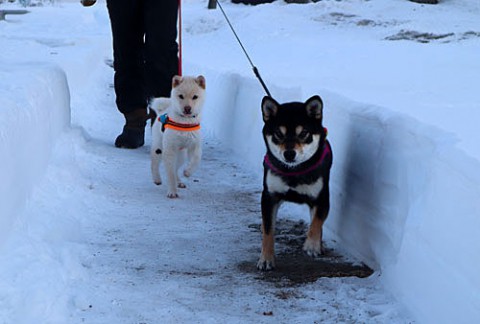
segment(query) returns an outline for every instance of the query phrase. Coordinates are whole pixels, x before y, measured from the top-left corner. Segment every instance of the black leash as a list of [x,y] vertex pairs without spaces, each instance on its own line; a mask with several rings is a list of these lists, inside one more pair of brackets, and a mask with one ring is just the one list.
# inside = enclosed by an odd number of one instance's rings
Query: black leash
[[216,0],[216,4],[217,3],[219,7],[229,26],[237,40],[248,60],[252,68],[255,75],[258,79],[265,91],[269,97],[272,97],[265,83],[261,77],[259,72],[256,66],[255,67],[247,52],[240,39],[239,38],[226,14],[218,0]]

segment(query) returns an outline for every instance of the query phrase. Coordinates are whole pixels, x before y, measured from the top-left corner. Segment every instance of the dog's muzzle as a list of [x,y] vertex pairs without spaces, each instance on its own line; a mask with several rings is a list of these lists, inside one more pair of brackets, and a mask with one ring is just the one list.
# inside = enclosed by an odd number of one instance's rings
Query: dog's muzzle
[[293,150],[285,150],[283,154],[284,157],[286,162],[294,162],[296,157],[296,152]]
[[183,110],[185,115],[191,115],[192,113],[192,107],[190,106],[185,106]]

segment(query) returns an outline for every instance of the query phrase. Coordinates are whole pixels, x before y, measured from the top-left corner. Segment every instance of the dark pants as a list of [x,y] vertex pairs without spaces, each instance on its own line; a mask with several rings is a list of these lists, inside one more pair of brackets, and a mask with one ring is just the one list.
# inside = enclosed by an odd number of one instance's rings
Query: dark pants
[[107,5],[112,27],[114,68],[115,72],[114,81],[117,107],[124,115],[137,109],[146,108],[148,99],[152,97],[170,97],[172,78],[178,71],[178,47],[176,42],[177,32],[177,22],[178,0],[107,0]]

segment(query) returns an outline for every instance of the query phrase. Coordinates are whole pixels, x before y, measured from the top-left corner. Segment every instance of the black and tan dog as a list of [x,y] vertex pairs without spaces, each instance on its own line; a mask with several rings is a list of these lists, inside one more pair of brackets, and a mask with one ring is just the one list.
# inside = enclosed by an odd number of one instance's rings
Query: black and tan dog
[[319,96],[313,96],[304,103],[295,102],[280,104],[270,97],[264,97],[262,103],[262,110],[264,123],[263,134],[267,150],[264,160],[264,171],[263,190],[261,202],[262,216],[262,252],[256,267],[262,270],[270,270],[275,267],[274,252],[274,241],[275,223],[277,212],[281,204],[285,201],[308,205],[310,209],[311,223],[303,249],[310,255],[314,257],[323,253],[322,242],[322,228],[329,211],[329,179],[332,162],[332,153],[330,145],[326,138],[327,132],[322,124],[323,110],[323,102]]

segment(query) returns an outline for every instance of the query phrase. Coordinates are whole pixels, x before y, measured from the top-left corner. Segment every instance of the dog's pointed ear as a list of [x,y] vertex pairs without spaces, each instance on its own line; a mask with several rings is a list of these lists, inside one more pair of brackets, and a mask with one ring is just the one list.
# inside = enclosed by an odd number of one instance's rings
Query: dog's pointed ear
[[262,101],[262,105],[261,103],[263,118],[264,122],[268,121],[269,120],[273,117],[275,117],[278,111],[279,104],[272,98],[268,96],[265,96]]
[[199,75],[195,80],[195,81],[201,88],[205,90],[206,88],[206,81],[204,76],[203,75]]
[[315,95],[308,99],[305,103],[306,108],[308,116],[316,119],[321,120],[323,116],[323,103],[321,98],[317,95]]
[[174,88],[178,86],[183,82],[183,78],[181,76],[175,75],[172,80],[172,88]]

